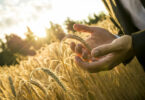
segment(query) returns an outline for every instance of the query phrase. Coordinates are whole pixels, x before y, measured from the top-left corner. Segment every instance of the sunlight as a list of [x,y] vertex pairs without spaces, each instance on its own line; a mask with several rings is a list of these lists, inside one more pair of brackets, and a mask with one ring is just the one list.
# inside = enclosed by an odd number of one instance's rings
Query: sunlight
[[41,0],[41,2],[38,0],[28,0],[24,1],[16,0],[11,0],[13,1],[12,3],[7,0],[2,0],[0,3],[0,12],[1,16],[0,23],[1,30],[0,31],[3,35],[6,33],[8,34],[15,33],[23,38],[25,37],[24,34],[27,30],[26,29],[27,25],[33,31],[36,36],[41,37],[45,37],[46,35],[45,28],[49,28],[50,27],[49,23],[51,20],[54,24],[55,23],[59,24],[64,28],[63,24],[67,17],[68,17],[74,20],[80,20],[85,19],[91,14],[97,13],[101,11],[105,11],[106,12],[105,8],[101,1],[102,0],[86,0],[82,2],[82,0]]
[[[46,32],[45,29],[40,27],[41,26],[35,25],[29,28],[31,28],[31,29],[34,33],[36,36],[41,37],[45,37],[46,36]],[[33,31],[33,30],[34,30],[35,31]]]

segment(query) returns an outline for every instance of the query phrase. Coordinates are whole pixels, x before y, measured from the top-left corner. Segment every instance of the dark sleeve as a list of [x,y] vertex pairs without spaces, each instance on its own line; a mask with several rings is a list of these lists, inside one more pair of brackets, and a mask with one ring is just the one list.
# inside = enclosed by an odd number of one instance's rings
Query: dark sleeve
[[135,55],[139,61],[142,65],[145,71],[145,30],[141,31],[140,31],[132,34],[132,40],[133,50],[135,54]]

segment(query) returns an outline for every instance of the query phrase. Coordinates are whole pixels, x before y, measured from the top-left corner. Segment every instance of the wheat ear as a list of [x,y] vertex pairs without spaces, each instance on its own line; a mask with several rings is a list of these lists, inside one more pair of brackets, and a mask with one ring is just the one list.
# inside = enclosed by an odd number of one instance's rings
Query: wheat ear
[[64,38],[63,41],[67,39],[68,38],[74,39],[79,41],[80,42],[90,51],[91,51],[91,49],[89,45],[84,41],[86,40],[84,40],[80,37],[76,35],[71,34],[67,34]]
[[30,80],[30,83],[38,87],[46,94],[47,94],[47,91],[46,90],[38,81]]
[[65,92],[66,90],[64,86],[60,81],[55,74],[48,69],[46,68],[37,68],[33,70],[30,75],[30,80],[32,80],[32,76],[34,71],[38,70],[42,70],[43,71],[49,75],[58,83],[61,88],[62,86],[62,88]]
[[16,97],[16,93],[15,90],[12,79],[10,76],[8,78],[12,92],[15,97]]
[[32,91],[34,92],[38,99],[38,100],[42,100],[41,96],[39,94],[32,85],[31,87]]
[[66,90],[64,86],[60,81],[55,74],[48,69],[46,68],[42,68],[43,71],[51,76],[63,89],[65,92]]

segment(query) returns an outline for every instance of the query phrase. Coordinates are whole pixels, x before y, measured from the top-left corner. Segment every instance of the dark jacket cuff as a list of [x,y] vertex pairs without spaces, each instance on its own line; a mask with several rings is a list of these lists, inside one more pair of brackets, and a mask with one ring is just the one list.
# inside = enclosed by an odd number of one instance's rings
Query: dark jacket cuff
[[140,31],[132,34],[132,40],[133,50],[135,54],[135,55],[139,61],[142,65],[145,71],[145,29],[144,31]]

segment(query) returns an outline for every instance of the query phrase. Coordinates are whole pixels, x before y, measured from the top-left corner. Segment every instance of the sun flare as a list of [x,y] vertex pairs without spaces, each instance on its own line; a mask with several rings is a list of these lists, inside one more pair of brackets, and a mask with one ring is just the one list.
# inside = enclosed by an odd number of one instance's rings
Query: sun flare
[[63,24],[67,17],[69,17],[74,20],[86,19],[89,14],[97,13],[101,11],[106,11],[104,6],[101,1],[102,0],[86,0],[82,2],[82,0],[60,0],[62,1],[54,0],[41,0],[41,3],[40,0],[27,0],[23,1],[19,0],[12,0],[12,2],[9,2],[9,0],[0,0],[0,15],[1,13],[0,24],[1,29],[0,31],[1,35],[9,34],[14,33],[22,37],[23,38],[25,37],[24,34],[27,30],[27,26],[31,28],[35,35],[39,37],[45,37],[46,35],[45,28],[49,28],[49,22],[51,21],[58,24],[63,25]]

